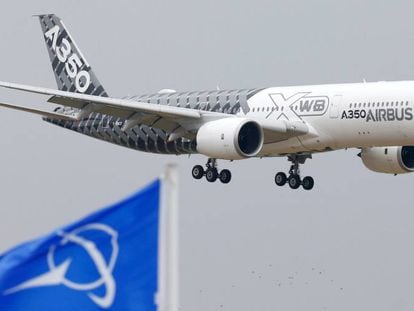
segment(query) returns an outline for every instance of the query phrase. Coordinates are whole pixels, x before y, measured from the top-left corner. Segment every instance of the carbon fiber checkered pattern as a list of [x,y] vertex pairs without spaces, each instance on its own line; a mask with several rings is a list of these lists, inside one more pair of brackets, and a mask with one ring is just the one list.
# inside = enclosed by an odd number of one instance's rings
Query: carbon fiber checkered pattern
[[[161,154],[193,154],[197,153],[196,142],[184,138],[180,138],[172,142],[168,142],[168,137],[170,133],[155,127],[151,127],[144,125],[139,125],[125,131],[122,130],[125,120],[119,118],[96,113],[92,113],[89,117],[79,122],[45,119],[47,121],[54,124],[95,138],[140,151]],[[198,109],[221,112],[229,114],[236,114],[240,110],[247,112],[248,108],[247,100],[261,90],[252,88],[251,90],[239,90],[183,93],[143,95],[133,97],[135,100],[158,104],[170,105],[184,107],[190,109]],[[72,108],[62,108],[61,113],[65,113],[65,109],[69,110]]]
[[238,90],[225,90],[203,91],[162,94],[159,93],[155,94],[135,96],[128,98],[142,102],[146,102],[150,103],[200,110],[226,113],[231,114],[235,114],[240,110],[245,113],[249,113],[249,107],[247,103],[248,99],[249,99],[262,89],[240,89]]
[[[172,142],[167,141],[170,133],[161,129],[144,125],[139,125],[127,130],[122,130],[126,120],[111,116],[93,112],[80,121],[68,121],[44,118],[44,120],[59,126],[102,140],[130,148],[146,152],[165,154],[188,154],[197,153],[196,142],[183,138],[179,138]],[[100,96],[108,96],[60,18],[54,15],[41,15],[39,18],[57,83],[60,90]],[[241,90],[219,90],[215,91],[153,94],[129,97],[128,99],[160,105],[165,105],[190,109],[219,112],[229,114],[236,114],[241,112],[245,114],[249,112],[248,100],[261,90],[259,89],[245,89]],[[69,107],[57,108],[63,114],[70,114],[78,111]],[[81,72],[83,79],[78,78]],[[84,78],[89,76],[89,80]]]

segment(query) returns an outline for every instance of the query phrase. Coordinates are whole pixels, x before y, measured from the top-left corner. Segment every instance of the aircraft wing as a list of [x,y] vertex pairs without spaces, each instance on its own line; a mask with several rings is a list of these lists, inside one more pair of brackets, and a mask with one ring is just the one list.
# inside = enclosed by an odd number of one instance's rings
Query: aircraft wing
[[[124,130],[139,124],[144,124],[150,126],[154,126],[173,133],[176,133],[177,137],[191,137],[201,125],[209,121],[236,116],[217,112],[196,110],[179,107],[170,106],[139,102],[133,100],[113,98],[96,96],[62,91],[39,87],[18,84],[6,82],[0,82],[0,87],[42,95],[53,96],[47,101],[50,103],[76,108],[81,110],[76,116],[70,116],[62,114],[49,112],[8,104],[1,104],[0,106],[38,114],[53,118],[78,121],[88,116],[93,112],[105,114],[121,118],[127,120],[124,126]],[[264,130],[265,138],[265,143],[281,141],[296,136],[302,135],[308,133],[308,127],[302,122],[292,122],[281,120],[255,120],[261,125]]]

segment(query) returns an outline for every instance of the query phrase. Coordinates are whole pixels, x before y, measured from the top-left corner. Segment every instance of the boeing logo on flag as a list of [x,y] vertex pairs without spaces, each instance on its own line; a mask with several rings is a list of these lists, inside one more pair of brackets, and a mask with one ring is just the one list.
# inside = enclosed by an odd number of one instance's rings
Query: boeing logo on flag
[[157,180],[133,196],[41,238],[23,244],[0,256],[0,310],[16,311],[25,310],[57,310],[61,311],[72,310],[144,310],[153,311],[157,309],[156,294],[159,290],[159,265],[158,261],[160,245],[160,196],[161,182]]
[[[32,289],[38,287],[63,285],[75,291],[88,291],[97,289],[101,286],[105,286],[107,292],[102,298],[92,293],[86,294],[91,298],[94,303],[103,308],[107,308],[111,307],[114,301],[116,290],[116,283],[112,274],[115,265],[119,250],[118,241],[118,233],[113,229],[106,225],[98,223],[94,223],[76,229],[69,233],[61,232],[57,234],[63,238],[58,245],[51,246],[47,255],[47,263],[49,268],[48,272],[26,281],[23,283],[7,290],[2,294],[9,295],[24,290]],[[80,283],[69,280],[66,275],[70,265],[74,264],[72,258],[66,259],[63,263],[56,265],[54,257],[57,248],[64,247],[69,243],[73,243],[81,247],[90,257],[100,275],[99,279],[93,282],[85,283]],[[84,238],[80,235],[81,233],[94,230],[103,232],[109,236],[112,248],[112,252],[108,261],[93,241]]]

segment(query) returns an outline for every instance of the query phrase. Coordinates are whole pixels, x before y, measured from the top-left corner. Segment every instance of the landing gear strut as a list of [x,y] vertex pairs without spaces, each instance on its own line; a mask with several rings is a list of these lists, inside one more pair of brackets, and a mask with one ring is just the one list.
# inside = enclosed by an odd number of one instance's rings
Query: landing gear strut
[[300,155],[294,154],[296,155],[289,155],[288,159],[292,164],[289,171],[289,176],[282,172],[277,173],[275,177],[275,183],[279,186],[283,186],[287,183],[291,189],[297,189],[301,186],[306,190],[312,190],[314,186],[314,179],[309,176],[306,177],[302,180],[300,176],[300,170],[299,168],[300,164],[304,164],[307,159],[311,159],[312,155]]
[[219,174],[217,167],[217,160],[215,159],[208,159],[205,171],[204,169],[201,165],[197,165],[193,167],[192,172],[192,176],[196,179],[200,179],[204,177],[205,176],[207,181],[212,183],[218,180],[216,179],[218,179],[224,184],[226,184],[230,182],[232,176],[230,171],[226,169],[222,170]]

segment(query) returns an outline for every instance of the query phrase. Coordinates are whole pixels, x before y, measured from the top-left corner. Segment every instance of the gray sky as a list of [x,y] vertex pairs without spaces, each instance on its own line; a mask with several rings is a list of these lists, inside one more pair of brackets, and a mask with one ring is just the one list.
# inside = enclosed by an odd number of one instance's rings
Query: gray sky
[[[277,188],[273,181],[274,173],[289,169],[286,159],[249,160],[231,163],[221,161],[219,167],[232,169],[234,181],[228,186],[194,181],[190,175],[191,166],[206,162],[202,156],[179,157],[145,154],[102,142],[46,124],[37,117],[14,111],[0,110],[0,187],[0,249],[5,250],[15,244],[42,234],[128,195],[160,174],[165,163],[175,160],[181,167],[181,240],[182,310],[236,310],[240,311],[263,310],[413,310],[412,282],[414,275],[412,180],[413,176],[386,176],[368,172],[353,150],[317,155],[302,168],[303,174],[315,176],[316,188],[311,192],[294,192],[287,188]],[[36,1],[10,1],[4,4],[0,20],[0,79],[55,88],[55,82],[38,23],[31,14],[56,12],[63,19],[104,86],[113,97],[156,91],[165,88],[181,90],[256,87],[345,82],[414,79],[414,4],[409,1],[304,1],[157,1],[61,1],[40,0]],[[27,105],[41,104],[44,98],[1,90],[0,99]]]

